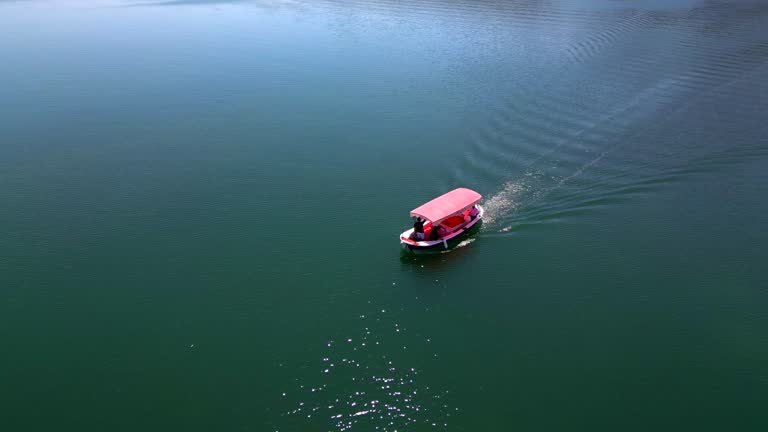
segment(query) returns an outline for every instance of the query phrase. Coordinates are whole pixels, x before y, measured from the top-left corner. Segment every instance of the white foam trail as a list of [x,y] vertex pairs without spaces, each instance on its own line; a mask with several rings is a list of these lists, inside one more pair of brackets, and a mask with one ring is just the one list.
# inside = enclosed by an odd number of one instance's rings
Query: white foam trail
[[505,183],[501,190],[486,200],[483,205],[484,209],[484,223],[491,225],[499,218],[506,216],[517,209],[521,204],[520,197],[529,190],[525,180],[518,179]]
[[454,249],[456,249],[464,247],[472,243],[475,239],[474,237],[472,238],[466,239],[462,241],[453,248]]

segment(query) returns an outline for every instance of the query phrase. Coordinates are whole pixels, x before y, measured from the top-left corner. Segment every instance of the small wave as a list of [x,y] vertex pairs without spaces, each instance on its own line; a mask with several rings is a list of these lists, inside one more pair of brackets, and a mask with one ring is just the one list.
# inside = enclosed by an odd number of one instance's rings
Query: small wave
[[475,241],[474,237],[463,240],[450,250],[444,251],[441,253],[448,253],[453,250],[457,249],[462,248],[469,245],[470,244]]

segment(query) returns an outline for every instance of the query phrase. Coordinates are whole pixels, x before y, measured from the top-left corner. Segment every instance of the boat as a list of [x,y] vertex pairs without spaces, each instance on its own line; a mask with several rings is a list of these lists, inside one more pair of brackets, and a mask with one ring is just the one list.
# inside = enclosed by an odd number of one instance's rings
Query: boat
[[482,220],[484,209],[477,203],[482,199],[482,195],[470,189],[464,188],[457,188],[438,197],[412,210],[409,216],[424,220],[423,231],[423,237],[414,232],[415,227],[404,231],[400,236],[400,243],[404,249],[415,252],[422,251],[437,251],[449,249],[449,241],[455,239],[468,232]]

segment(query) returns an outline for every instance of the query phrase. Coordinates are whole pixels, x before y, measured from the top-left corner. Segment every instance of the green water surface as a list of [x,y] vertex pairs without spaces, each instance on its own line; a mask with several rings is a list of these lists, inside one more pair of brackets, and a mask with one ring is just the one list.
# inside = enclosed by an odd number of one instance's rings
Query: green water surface
[[[758,1],[661,1],[270,0],[236,1],[29,0],[0,2],[0,431],[678,431],[768,431],[768,249],[768,5]],[[397,236],[409,223],[409,209],[460,185],[483,193],[486,218],[481,229],[449,254],[401,256]]]

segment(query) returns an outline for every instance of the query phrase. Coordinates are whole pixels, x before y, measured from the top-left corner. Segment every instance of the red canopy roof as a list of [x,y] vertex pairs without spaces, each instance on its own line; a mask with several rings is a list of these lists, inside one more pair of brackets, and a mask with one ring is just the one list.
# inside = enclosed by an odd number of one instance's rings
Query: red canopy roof
[[478,193],[472,190],[464,188],[457,188],[422,205],[411,211],[411,216],[419,216],[433,222],[437,222],[452,215],[460,212],[471,206],[480,200],[483,197]]

